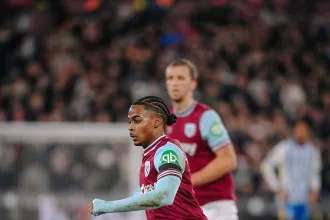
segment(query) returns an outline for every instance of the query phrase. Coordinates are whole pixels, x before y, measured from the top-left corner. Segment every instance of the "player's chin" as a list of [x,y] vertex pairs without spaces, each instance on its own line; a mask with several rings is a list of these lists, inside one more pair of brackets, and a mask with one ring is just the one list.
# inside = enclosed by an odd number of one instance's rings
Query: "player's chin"
[[138,141],[133,141],[134,146],[143,146],[141,145],[143,144]]
[[182,100],[182,96],[180,95],[175,95],[177,94],[173,95],[172,93],[171,97],[172,101],[177,102],[181,102]]

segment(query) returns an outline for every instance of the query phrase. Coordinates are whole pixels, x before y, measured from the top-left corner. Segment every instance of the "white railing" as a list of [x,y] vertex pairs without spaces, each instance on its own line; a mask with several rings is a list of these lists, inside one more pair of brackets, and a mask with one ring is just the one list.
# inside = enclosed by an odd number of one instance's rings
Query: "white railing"
[[[105,143],[111,143],[115,148],[117,146],[121,147],[125,145],[128,152],[127,162],[125,166],[128,166],[127,171],[125,175],[128,181],[129,186],[125,194],[128,196],[132,194],[138,186],[139,172],[142,156],[142,149],[133,145],[129,137],[128,128],[127,124],[117,123],[62,123],[35,123],[16,122],[12,123],[0,123],[0,148],[7,144],[27,144],[31,145],[38,144],[45,144],[45,145],[54,143],[67,144],[82,144]],[[1,198],[3,199],[7,198],[17,201],[18,205],[27,205],[33,207],[40,205],[40,197],[45,198],[50,196],[56,199],[60,204],[71,206],[76,203],[86,204],[91,198],[101,196],[99,195],[84,195],[80,193],[77,194],[73,192],[68,194],[36,195],[29,193],[21,193],[3,192]],[[128,219],[139,220],[145,219],[143,212],[132,212]]]

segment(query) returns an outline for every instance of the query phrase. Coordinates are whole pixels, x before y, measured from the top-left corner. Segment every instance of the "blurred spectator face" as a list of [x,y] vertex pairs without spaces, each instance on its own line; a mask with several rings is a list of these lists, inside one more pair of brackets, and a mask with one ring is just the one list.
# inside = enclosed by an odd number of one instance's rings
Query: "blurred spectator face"
[[309,139],[309,128],[307,124],[303,122],[298,122],[294,129],[294,136],[297,141],[302,144],[303,143],[307,140]]
[[97,43],[100,38],[101,37],[99,27],[97,23],[93,22],[89,22],[86,27],[85,30],[84,36],[87,41],[93,43]]
[[246,146],[246,152],[250,159],[254,162],[260,162],[262,159],[262,153],[261,148],[258,144],[254,143],[250,143],[250,144]]
[[22,108],[18,108],[14,110],[13,116],[13,120],[16,121],[24,121],[25,119],[25,113],[23,109]]
[[13,96],[18,97],[24,97],[28,91],[29,88],[28,87],[27,83],[23,80],[19,79],[21,80],[17,80],[13,85]]
[[104,82],[102,76],[102,74],[98,72],[90,72],[88,76],[89,85],[94,88],[97,88],[101,86]]
[[239,75],[237,78],[236,84],[237,82],[237,87],[244,90],[246,89],[248,85],[248,81],[247,77],[243,75]]
[[111,121],[108,113],[106,112],[102,112],[98,114],[97,114],[95,118],[95,121],[98,122],[109,122]]
[[33,94],[30,99],[30,104],[31,108],[37,111],[42,110],[44,105],[44,99],[42,95],[38,93],[34,94]]
[[120,74],[120,67],[119,63],[114,63],[110,65],[107,70],[107,74],[109,77],[114,79],[119,78]]
[[26,71],[29,77],[31,77],[35,78],[40,74],[41,70],[41,69],[40,65],[36,62],[31,62],[33,63],[28,64]]
[[192,97],[193,91],[196,89],[197,85],[197,81],[193,79],[191,75],[190,70],[187,66],[181,65],[183,66],[172,66],[167,68],[165,73],[166,79],[166,84],[167,90],[171,99],[176,102],[180,102],[186,98],[187,97]]

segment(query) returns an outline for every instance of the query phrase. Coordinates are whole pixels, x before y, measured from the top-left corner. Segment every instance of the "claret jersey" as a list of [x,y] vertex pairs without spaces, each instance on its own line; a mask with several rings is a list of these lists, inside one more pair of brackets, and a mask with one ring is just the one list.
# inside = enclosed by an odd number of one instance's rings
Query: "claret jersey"
[[146,211],[147,220],[159,220],[163,219],[172,220],[184,219],[199,220],[207,220],[195,197],[191,181],[191,177],[189,165],[185,155],[180,146],[175,140],[164,135],[151,144],[151,145],[144,149],[142,165],[140,171],[140,185],[142,193],[146,193],[155,189],[156,183],[159,179],[169,175],[175,176],[181,179],[181,183],[172,205],[156,209]]
[[[231,142],[230,138],[226,129],[224,126],[220,117],[216,112],[209,107],[199,102],[193,102],[185,111],[179,112],[174,112],[177,117],[176,123],[171,126],[167,126],[166,130],[166,134],[179,142],[187,156],[192,173],[199,171],[208,164],[216,157],[214,152]],[[196,197],[200,205],[203,205],[210,202],[221,200],[232,200],[236,201],[235,189],[232,174],[228,173],[220,179],[210,183],[194,188],[196,195]]]

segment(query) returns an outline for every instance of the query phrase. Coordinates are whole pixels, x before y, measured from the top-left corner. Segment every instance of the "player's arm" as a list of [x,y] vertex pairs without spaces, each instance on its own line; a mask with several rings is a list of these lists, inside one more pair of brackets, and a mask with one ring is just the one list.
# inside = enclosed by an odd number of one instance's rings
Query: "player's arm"
[[320,174],[321,170],[321,159],[320,152],[317,150],[315,150],[315,157],[313,160],[312,175],[310,181],[310,186],[311,190],[310,197],[310,204],[312,205],[316,204],[316,203],[318,199],[321,186],[321,178]]
[[133,196],[138,196],[143,194],[141,190],[141,188],[137,188],[133,193],[132,197]]
[[203,139],[207,142],[209,146],[216,156],[211,162],[202,169],[192,174],[192,182],[194,186],[198,186],[206,184],[214,181],[222,177],[236,168],[237,163],[236,156],[234,149],[227,131],[221,120],[220,116],[213,110],[207,110],[201,117],[199,124],[200,129]]
[[270,152],[262,162],[261,165],[261,172],[266,182],[272,191],[277,192],[281,191],[281,185],[279,180],[277,177],[275,168],[277,167],[283,163],[285,156],[285,141],[283,141],[276,145],[275,145],[271,152]]
[[125,199],[113,201],[106,201],[97,199],[93,200],[92,211],[95,216],[106,213],[120,212],[124,212],[155,209],[165,206],[172,205],[174,201],[175,196],[178,190],[181,183],[182,174],[185,168],[185,157],[181,149],[172,143],[168,143],[157,151],[154,158],[154,165],[158,172],[157,182],[154,190],[141,195],[133,196]]

